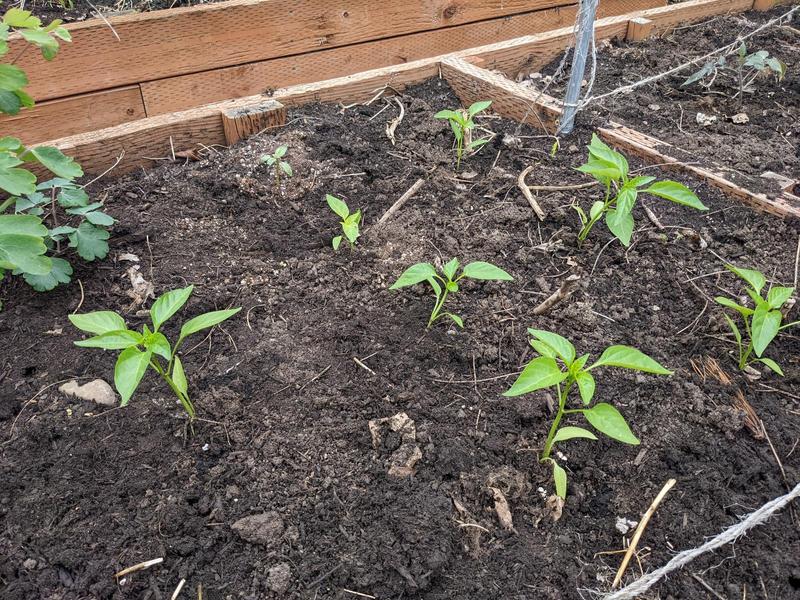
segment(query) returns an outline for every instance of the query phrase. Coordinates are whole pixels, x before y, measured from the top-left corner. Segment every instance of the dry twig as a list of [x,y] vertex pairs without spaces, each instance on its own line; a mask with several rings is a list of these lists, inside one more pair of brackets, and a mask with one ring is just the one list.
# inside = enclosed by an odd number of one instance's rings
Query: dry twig
[[555,305],[571,296],[577,288],[581,276],[574,274],[566,278],[557,291],[540,303],[534,310],[534,315],[540,315],[546,313]]
[[546,215],[536,200],[530,188],[525,184],[525,178],[529,172],[533,170],[534,166],[529,166],[521,172],[517,179],[517,184],[526,199],[536,215],[542,221],[545,219]]
[[419,189],[424,183],[425,179],[418,179],[380,218],[377,223],[377,225],[381,225],[399,210],[410,198],[414,196]]

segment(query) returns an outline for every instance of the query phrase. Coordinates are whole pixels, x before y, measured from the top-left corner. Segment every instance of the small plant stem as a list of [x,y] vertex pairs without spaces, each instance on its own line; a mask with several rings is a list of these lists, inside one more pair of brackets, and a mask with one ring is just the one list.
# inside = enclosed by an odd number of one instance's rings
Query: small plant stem
[[277,161],[275,164],[275,180],[276,188],[280,190],[280,173],[279,164]]
[[548,433],[547,439],[544,447],[541,460],[549,459],[552,449],[553,441],[565,411],[566,400],[572,384],[570,381],[562,390],[561,384],[557,384],[557,388],[559,399],[559,405],[558,410]]
[[0,213],[1,213],[5,212],[11,204],[15,203],[14,202],[14,197],[6,199],[1,205],[0,203]]
[[585,241],[595,223],[603,217],[609,209],[613,201],[610,197],[610,189],[607,189],[604,201],[603,209],[585,225],[578,234],[578,241],[581,243]]
[[441,295],[437,300],[436,304],[429,320],[427,328],[430,328],[433,324],[439,317],[445,301],[449,293],[449,292],[445,286]]
[[190,400],[177,388],[172,379],[161,367],[157,362],[151,359],[150,364],[169,386],[173,392],[178,398],[189,416],[191,421],[195,419],[195,410]]
[[[56,202],[56,193],[55,188],[51,188],[51,215],[53,223],[53,227],[56,228],[58,227],[57,211]],[[60,241],[56,240],[56,249],[57,253],[60,253]]]

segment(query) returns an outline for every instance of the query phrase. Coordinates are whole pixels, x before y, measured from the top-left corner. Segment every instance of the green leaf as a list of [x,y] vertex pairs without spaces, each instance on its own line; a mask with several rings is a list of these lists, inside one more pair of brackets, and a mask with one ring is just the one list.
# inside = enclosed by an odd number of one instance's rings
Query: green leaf
[[338,250],[343,239],[343,236],[339,235],[335,236],[332,240],[332,246],[334,250]]
[[741,346],[742,344],[742,337],[740,332],[736,324],[732,321],[728,315],[723,313],[723,315],[727,322],[736,340],[738,345]]
[[87,221],[97,226],[104,227],[111,226],[116,222],[114,218],[105,213],[101,211],[91,211],[84,215]]
[[279,164],[280,169],[288,176],[291,177],[293,176],[293,170],[291,166],[288,162],[281,161]]
[[619,217],[622,214],[627,214],[631,213],[637,199],[638,194],[635,188],[625,186],[621,189],[617,195],[615,209]]
[[535,340],[530,340],[530,344],[540,355],[556,359],[557,355],[556,352],[552,347],[545,343],[539,340],[533,339]]
[[121,406],[126,406],[132,395],[140,383],[143,376],[147,369],[152,353],[148,351],[143,352],[134,347],[129,347],[121,352],[116,362],[114,376],[115,386],[121,397]]
[[556,491],[556,495],[563,499],[566,499],[567,489],[567,475],[564,469],[554,461],[552,461],[553,467],[553,477]]
[[41,22],[40,19],[32,15],[31,11],[28,11],[16,8],[12,8],[7,10],[3,18],[3,23],[9,27],[20,28],[37,28],[41,26]]
[[667,375],[673,374],[657,362],[637,349],[628,346],[620,345],[614,345],[609,347],[603,352],[601,356],[589,369],[602,366],[611,366],[656,374]]
[[621,179],[621,173],[617,167],[595,162],[590,162],[575,168],[579,171],[590,175],[602,183],[608,185],[609,180],[614,180],[615,181]]
[[186,378],[182,363],[179,357],[175,355],[174,360],[173,371],[171,377],[175,385],[181,393],[188,397],[188,382]]
[[5,152],[0,152],[0,189],[12,196],[17,196],[31,194],[36,191],[36,176],[25,168],[15,168],[24,163],[20,160]]
[[463,269],[462,276],[479,280],[484,280],[513,281],[513,277],[503,270],[487,262],[479,261],[468,263]]
[[541,389],[553,386],[563,381],[569,374],[562,371],[554,359],[546,356],[541,356],[530,361],[509,390],[503,393],[504,396],[510,397],[517,396],[532,392]]
[[35,29],[19,30],[20,35],[28,42],[54,55],[57,53],[59,46],[58,41],[52,37],[49,33],[43,30]]
[[55,257],[50,257],[51,269],[49,273],[45,275],[39,275],[28,273],[23,273],[24,280],[35,290],[41,292],[53,290],[59,283],[65,284],[70,282],[73,270],[69,262],[63,259]]
[[699,199],[693,191],[683,184],[669,180],[656,182],[642,191],[649,194],[669,200],[676,203],[704,211],[708,209]]
[[758,357],[760,357],[777,334],[780,328],[782,317],[781,311],[775,310],[770,310],[769,305],[765,303],[757,307],[752,317],[751,326],[751,332],[753,347]]
[[276,158],[282,158],[286,153],[288,149],[287,145],[283,145],[278,147],[275,151],[273,155]]
[[160,332],[155,332],[147,336],[144,341],[144,344],[147,350],[152,351],[153,353],[162,357],[168,361],[172,359],[172,353],[170,344],[166,337]]
[[241,307],[236,308],[214,311],[202,314],[187,321],[181,328],[180,337],[182,339],[201,330],[209,328],[218,324],[228,319],[238,313],[241,309]]
[[[33,275],[46,275],[52,271],[52,260],[45,256],[47,249],[41,237],[24,233],[17,234],[13,233],[0,233],[0,268],[11,270],[16,269],[21,272]],[[29,215],[6,215],[6,217],[29,217]]]
[[756,361],[761,363],[765,365],[774,372],[780,376],[784,376],[784,373],[781,368],[774,360],[764,357],[760,358],[757,358]]
[[435,276],[437,272],[432,265],[428,263],[418,263],[406,269],[397,280],[389,289],[398,289],[419,283]]
[[61,190],[57,197],[58,204],[66,209],[85,207],[88,203],[89,198],[84,189],[75,187],[76,188],[65,188]]
[[460,264],[457,258],[454,258],[449,261],[443,266],[442,271],[446,276],[450,280],[454,279],[457,271]]
[[340,199],[327,193],[326,198],[327,203],[333,212],[339,216],[343,221],[348,217],[350,213],[348,208],[345,202]]
[[342,225],[343,232],[351,245],[355,244],[359,236],[359,223],[361,215],[359,209],[356,213],[349,215],[344,221]]
[[15,65],[4,64],[0,64],[0,90],[5,90],[11,92],[21,89],[29,83],[28,78],[24,71]]
[[492,101],[479,101],[472,104],[468,109],[468,115],[471,117],[485,110],[491,106]]
[[107,254],[109,249],[107,241],[110,235],[106,230],[83,221],[74,233],[69,234],[70,246],[76,248],[79,255],[87,261],[91,261],[100,258],[104,258]]
[[753,309],[743,306],[725,297],[719,296],[713,299],[719,304],[737,311],[745,317],[750,315],[754,312]]
[[[605,202],[597,200],[593,203],[590,209],[589,215],[590,219],[594,219],[598,217],[598,216],[602,211],[605,207]],[[583,219],[584,223],[587,220]]]
[[584,405],[588,405],[594,396],[596,384],[593,376],[588,371],[581,371],[576,374],[576,382],[578,386],[581,398]]
[[623,178],[627,177],[629,170],[628,162],[623,155],[615,151],[601,141],[599,137],[593,133],[591,142],[588,147],[590,156],[596,160],[610,167],[615,167]]
[[460,316],[450,313],[445,313],[457,326],[463,329],[464,325],[462,318]]
[[572,439],[580,438],[584,439],[597,440],[597,437],[592,432],[580,427],[570,426],[566,426],[559,429],[554,437],[553,442],[554,443],[566,441]]
[[4,114],[17,115],[22,107],[22,103],[19,94],[19,89],[15,92],[4,90],[0,90],[0,113],[6,113]]
[[794,287],[772,287],[767,294],[767,301],[770,308],[775,309],[781,308],[785,302],[790,299],[794,291]]
[[150,310],[151,320],[153,325],[154,331],[158,331],[162,324],[174,315],[187,302],[193,291],[193,285],[189,285],[188,287],[172,290],[165,293],[158,298],[153,304]]
[[605,219],[607,225],[612,234],[625,246],[629,246],[634,227],[634,219],[630,213],[623,213],[613,209],[607,211]]
[[83,331],[99,335],[110,332],[128,329],[123,318],[113,311],[96,311],[94,312],[79,314],[71,314],[67,317],[75,327]]
[[87,339],[74,342],[75,345],[80,347],[99,348],[110,350],[123,350],[143,342],[143,336],[137,332],[124,329],[107,332]]
[[643,186],[655,181],[655,177],[649,176],[638,176],[629,180],[626,185],[636,188]]
[[576,352],[573,344],[565,338],[557,334],[542,330],[528,328],[528,333],[552,348],[556,353],[567,365],[571,365],[575,358]]
[[79,164],[75,162],[73,158],[68,157],[55,147],[40,146],[30,149],[30,153],[44,166],[49,170],[58,176],[67,179],[74,179],[83,175],[83,171]]
[[735,274],[746,282],[759,294],[766,284],[766,278],[761,272],[749,269],[739,268],[729,264],[725,264],[726,268]]
[[438,112],[433,117],[437,119],[460,120],[461,116],[456,112],[452,110],[443,110]]
[[607,403],[599,403],[589,409],[585,409],[581,411],[592,426],[599,431],[607,436],[624,443],[633,445],[637,445],[641,442],[634,436],[623,417],[616,408]]

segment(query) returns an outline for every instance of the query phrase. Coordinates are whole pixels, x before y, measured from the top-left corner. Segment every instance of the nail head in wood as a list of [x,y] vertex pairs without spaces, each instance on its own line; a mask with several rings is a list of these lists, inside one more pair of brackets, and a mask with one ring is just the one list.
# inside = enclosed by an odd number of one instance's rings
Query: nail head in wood
[[228,109],[222,111],[223,127],[227,144],[230,146],[263,130],[284,125],[286,121],[286,107],[275,100],[267,100],[260,103],[248,106]]
[[654,23],[652,20],[642,17],[637,17],[629,20],[625,39],[628,41],[640,41],[645,39],[650,36],[653,30]]

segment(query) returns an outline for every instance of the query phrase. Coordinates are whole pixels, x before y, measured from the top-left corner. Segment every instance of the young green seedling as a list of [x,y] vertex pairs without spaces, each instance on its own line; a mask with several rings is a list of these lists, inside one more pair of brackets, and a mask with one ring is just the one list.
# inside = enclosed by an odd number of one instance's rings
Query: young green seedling
[[[331,210],[342,220],[340,222],[344,236],[350,244],[350,248],[353,248],[360,234],[359,227],[361,219],[361,211],[359,208],[355,213],[351,213],[346,203],[338,198],[328,194],[326,200]],[[333,238],[332,243],[334,250],[338,250],[343,238],[343,235],[338,235]]]
[[750,363],[760,362],[779,375],[784,375],[780,366],[773,360],[763,356],[768,346],[781,330],[800,324],[800,320],[782,325],[783,316],[782,309],[794,292],[794,287],[771,287],[765,299],[760,293],[766,284],[766,278],[760,271],[740,268],[725,264],[728,269],[748,284],[746,291],[755,304],[754,310],[724,296],[715,297],[715,301],[723,306],[733,309],[741,315],[745,328],[746,340],[742,335],[738,327],[728,315],[723,314],[737,342],[738,354],[738,368],[743,371]]
[[275,178],[275,184],[276,188],[280,188],[281,171],[289,177],[293,177],[293,171],[291,165],[282,159],[285,156],[288,149],[286,145],[282,145],[277,148],[273,154],[269,155],[266,154],[261,156],[260,162],[274,168]]
[[721,72],[727,74],[735,80],[737,88],[736,95],[738,108],[742,108],[744,93],[752,93],[756,91],[753,85],[756,79],[763,75],[775,74],[775,80],[779,82],[784,78],[786,71],[786,65],[767,51],[761,50],[748,54],[746,45],[743,41],[735,52],[735,58],[732,58],[733,52],[707,62],[697,71],[688,77],[680,86],[684,87],[699,82],[703,87],[710,88]]
[[657,181],[651,176],[629,177],[629,166],[625,157],[602,142],[594,133],[589,147],[589,155],[587,163],[576,169],[590,175],[605,187],[605,199],[597,201],[591,206],[588,217],[580,206],[573,205],[579,216],[582,227],[578,237],[579,242],[583,242],[588,236],[595,223],[604,217],[606,224],[613,235],[625,246],[629,246],[634,227],[633,209],[640,193],[645,193],[700,210],[707,210],[692,190],[680,183],[669,180]]
[[448,120],[456,140],[457,162],[456,169],[459,169],[464,152],[475,150],[488,142],[490,138],[483,138],[476,140],[472,140],[472,133],[475,127],[473,119],[477,114],[487,109],[491,105],[491,101],[480,101],[474,103],[467,109],[447,110],[443,110],[435,114],[434,118]]
[[[618,410],[610,404],[602,402],[593,403],[596,385],[592,370],[601,367],[615,367],[661,375],[673,374],[654,360],[635,348],[619,345],[608,347],[596,362],[587,367],[589,354],[578,356],[572,343],[558,334],[535,329],[527,329],[533,339],[529,342],[539,356],[530,361],[510,389],[503,396],[517,396],[548,388],[554,388],[558,399],[558,408],[548,434],[540,460],[552,465],[556,494],[564,500],[567,492],[567,473],[551,456],[554,444],[578,438],[597,440],[596,436],[589,430],[575,426],[561,426],[562,418],[566,415],[581,414],[593,428],[611,438],[627,444],[636,445],[640,443]],[[584,408],[567,408],[569,393],[576,385]]]
[[426,327],[430,328],[439,317],[448,316],[458,326],[463,328],[463,321],[461,317],[449,312],[441,312],[449,294],[458,292],[460,288],[458,282],[465,277],[478,280],[507,281],[513,281],[513,277],[498,267],[487,262],[478,261],[467,264],[462,270],[460,275],[456,276],[460,265],[458,259],[454,258],[442,267],[440,275],[431,263],[418,263],[406,269],[390,288],[394,290],[413,285],[425,281],[429,283],[437,299]]
[[69,319],[75,327],[95,336],[75,342],[76,346],[121,351],[117,359],[114,374],[115,386],[121,397],[121,406],[125,406],[139,385],[149,366],[160,375],[180,401],[191,420],[195,418],[195,410],[189,396],[187,380],[182,363],[177,353],[182,343],[188,336],[221,323],[239,312],[242,308],[237,308],[208,312],[193,318],[183,324],[177,341],[172,347],[164,334],[159,331],[160,327],[178,311],[188,300],[193,290],[191,285],[185,288],[169,291],[158,298],[153,304],[150,311],[152,329],[145,324],[140,332],[130,330],[121,316],[111,310],[69,315]]

